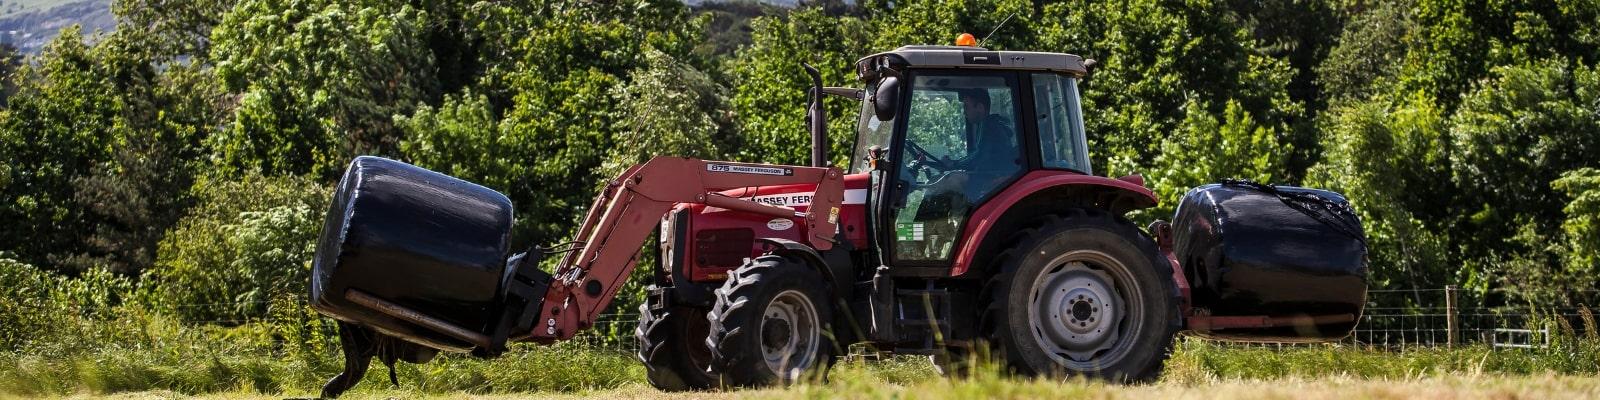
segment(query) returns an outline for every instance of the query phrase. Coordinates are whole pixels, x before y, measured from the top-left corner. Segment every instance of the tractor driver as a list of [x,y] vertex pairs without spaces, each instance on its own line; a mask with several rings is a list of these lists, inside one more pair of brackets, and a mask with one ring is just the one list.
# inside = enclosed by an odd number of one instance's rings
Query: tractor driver
[[[1009,99],[1012,88],[1001,79],[967,79],[968,87],[953,90],[960,109],[960,125],[944,125],[930,138],[908,135],[907,144],[916,145],[915,139],[929,139],[922,145],[948,151],[916,170],[927,171],[931,181],[908,193],[906,213],[897,216],[897,229],[911,229],[905,239],[897,239],[896,256],[908,260],[947,260],[960,234],[962,222],[970,211],[985,198],[1001,189],[1008,180],[1023,171],[1021,146],[1011,122],[1014,115],[1009,104],[999,108],[1000,113],[991,113],[991,96],[996,89],[1002,90],[999,95]],[[934,102],[950,97],[929,96],[927,109],[932,110],[943,104]],[[935,118],[944,123],[957,122],[940,113]],[[928,151],[911,148],[924,156],[933,157]],[[946,137],[953,140],[946,141],[934,139]]]
[[951,174],[947,179],[951,185],[959,185],[969,202],[981,199],[994,190],[1021,167],[1021,154],[1016,143],[1016,134],[1006,117],[990,113],[991,100],[989,90],[979,88],[959,91],[959,99],[962,104],[966,145],[966,156],[958,159],[945,161]]

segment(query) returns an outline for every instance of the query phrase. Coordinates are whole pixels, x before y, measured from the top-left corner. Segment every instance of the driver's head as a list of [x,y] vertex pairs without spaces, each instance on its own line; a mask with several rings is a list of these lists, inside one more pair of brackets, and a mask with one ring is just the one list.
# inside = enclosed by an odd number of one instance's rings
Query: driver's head
[[983,89],[973,89],[961,91],[959,97],[963,105],[963,111],[966,121],[970,123],[978,121],[985,117],[989,114],[990,100],[988,91]]

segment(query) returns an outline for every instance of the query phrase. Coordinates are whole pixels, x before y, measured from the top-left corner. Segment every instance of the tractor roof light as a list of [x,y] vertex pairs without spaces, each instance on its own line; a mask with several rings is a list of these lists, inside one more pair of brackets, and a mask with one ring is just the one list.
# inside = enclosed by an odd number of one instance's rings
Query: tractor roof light
[[977,40],[972,34],[968,33],[961,33],[956,39],[955,43],[957,46],[972,47],[977,47]]

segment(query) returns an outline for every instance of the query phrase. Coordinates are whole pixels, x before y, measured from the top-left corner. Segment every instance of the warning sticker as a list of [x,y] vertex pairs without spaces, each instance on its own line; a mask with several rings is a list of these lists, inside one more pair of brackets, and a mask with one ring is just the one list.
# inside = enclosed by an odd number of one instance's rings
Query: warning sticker
[[792,176],[794,172],[789,168],[741,165],[719,164],[707,164],[708,171],[713,172],[748,174],[772,175],[779,176]]
[[919,222],[915,223],[900,223],[896,224],[897,241],[920,241],[924,240],[924,224]]

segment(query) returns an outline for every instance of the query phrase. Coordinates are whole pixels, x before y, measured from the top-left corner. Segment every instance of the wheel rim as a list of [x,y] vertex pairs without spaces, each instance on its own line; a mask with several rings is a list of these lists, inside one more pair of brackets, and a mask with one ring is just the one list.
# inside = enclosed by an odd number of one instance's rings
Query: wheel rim
[[[692,345],[684,346],[687,353],[687,359],[697,370],[702,372],[707,371],[711,363],[712,355],[709,347],[703,345],[703,342],[697,342],[702,345]],[[683,338],[704,338],[710,335],[710,325],[709,320],[702,318],[687,318],[683,320],[686,325]]]
[[796,290],[788,290],[777,294],[764,312],[760,333],[761,348],[766,365],[784,380],[793,380],[812,363],[818,350],[820,334],[816,309],[808,297]]
[[1115,363],[1128,353],[1128,346],[1144,327],[1140,316],[1145,312],[1139,286],[1132,285],[1132,273],[1125,264],[1102,252],[1091,250],[1080,250],[1066,253],[1053,259],[1034,280],[1028,304],[1030,330],[1039,347],[1057,364],[1073,370],[1092,370]]

